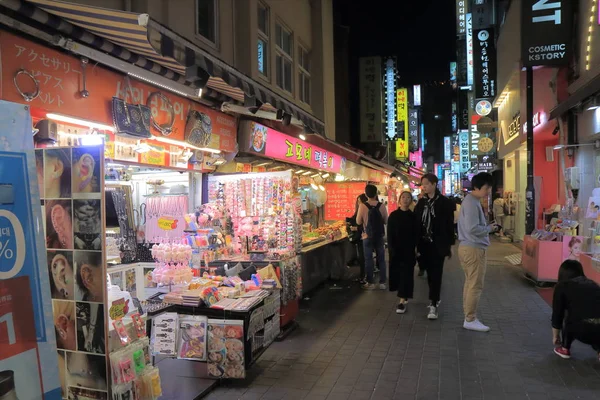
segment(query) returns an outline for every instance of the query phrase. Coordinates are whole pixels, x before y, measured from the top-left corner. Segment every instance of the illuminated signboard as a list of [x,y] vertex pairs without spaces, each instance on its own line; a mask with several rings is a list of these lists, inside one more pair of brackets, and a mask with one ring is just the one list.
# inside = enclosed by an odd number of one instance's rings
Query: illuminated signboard
[[409,152],[414,152],[418,150],[419,144],[419,131],[418,112],[415,108],[410,108],[408,114],[408,132],[409,148]]
[[462,35],[466,34],[466,17],[468,10],[469,4],[469,0],[456,0],[457,32],[458,35]]
[[472,16],[469,12],[466,17],[467,32],[466,33],[466,45],[467,67],[467,85],[473,85],[474,81],[474,72],[473,65],[474,61],[473,58],[473,37],[472,20]]
[[470,158],[469,141],[469,131],[461,131],[459,135],[460,159],[460,172],[463,173],[469,170],[471,166]]
[[450,162],[451,160],[451,153],[452,155],[451,146],[451,139],[449,136],[445,136],[447,137],[444,137],[444,161],[446,162]]
[[[545,122],[545,114],[541,112],[538,112],[533,115],[533,125],[534,129],[541,125]],[[527,132],[527,123],[526,121],[523,125],[523,132]]]
[[385,98],[386,128],[386,140],[394,140],[397,138],[396,109],[396,66],[394,58],[388,58],[385,62],[385,78],[384,82],[385,88]]
[[475,82],[475,98],[494,98],[496,95],[496,68],[496,50],[494,42],[494,30],[491,28],[474,31],[474,57],[475,61],[473,66]]
[[414,106],[421,106],[421,85],[414,85],[413,88],[414,102]]
[[408,158],[408,90],[405,88],[401,88],[396,91],[397,119],[399,128],[401,132],[396,143],[396,159],[404,160]]

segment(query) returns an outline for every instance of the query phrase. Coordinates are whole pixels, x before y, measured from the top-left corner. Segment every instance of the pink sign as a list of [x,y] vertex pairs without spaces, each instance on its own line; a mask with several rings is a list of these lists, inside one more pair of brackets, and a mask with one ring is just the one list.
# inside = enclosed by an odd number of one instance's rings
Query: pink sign
[[339,173],[345,170],[346,159],[336,154],[331,153],[321,148],[296,138],[287,135],[252,121],[250,127],[251,131],[250,146],[250,151],[257,154],[263,154],[268,157],[293,164],[334,173]]

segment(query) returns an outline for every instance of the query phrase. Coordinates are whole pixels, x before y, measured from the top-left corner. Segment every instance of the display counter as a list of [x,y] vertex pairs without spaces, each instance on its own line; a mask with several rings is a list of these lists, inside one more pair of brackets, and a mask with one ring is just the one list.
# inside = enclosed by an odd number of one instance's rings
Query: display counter
[[530,277],[539,282],[556,282],[560,265],[563,259],[563,243],[554,241],[541,241],[526,234],[523,241],[522,252],[522,265],[524,270]]
[[300,253],[302,272],[302,296],[311,291],[330,278],[337,279],[342,279],[348,263],[354,256],[353,246],[346,237],[335,240],[325,240],[305,247],[304,245]]
[[594,281],[600,285],[600,258],[596,258],[589,255],[585,254],[580,257],[580,261],[583,267],[584,273],[588,279],[590,279]]

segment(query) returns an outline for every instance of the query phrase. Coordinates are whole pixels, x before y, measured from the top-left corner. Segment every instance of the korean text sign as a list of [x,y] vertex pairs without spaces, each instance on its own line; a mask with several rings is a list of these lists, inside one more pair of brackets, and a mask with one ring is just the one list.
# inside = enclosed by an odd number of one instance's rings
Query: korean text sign
[[408,90],[405,88],[401,88],[396,91],[397,117],[398,124],[400,128],[399,130],[399,138],[396,142],[396,159],[407,159],[408,157],[408,94]]
[[253,153],[258,154],[263,154],[267,157],[305,167],[322,170],[334,173],[344,173],[346,161],[345,158],[314,145],[299,139],[282,133],[255,122],[244,121],[245,125],[249,131],[249,143],[248,150]]
[[352,216],[355,210],[356,201],[358,196],[364,193],[366,184],[366,182],[351,182],[349,183],[329,183],[325,184],[325,187],[327,195],[327,201],[325,204],[325,221],[339,221]]
[[496,95],[496,49],[494,43],[494,32],[492,28],[474,31],[473,37],[474,43],[474,76],[475,98],[494,98]]

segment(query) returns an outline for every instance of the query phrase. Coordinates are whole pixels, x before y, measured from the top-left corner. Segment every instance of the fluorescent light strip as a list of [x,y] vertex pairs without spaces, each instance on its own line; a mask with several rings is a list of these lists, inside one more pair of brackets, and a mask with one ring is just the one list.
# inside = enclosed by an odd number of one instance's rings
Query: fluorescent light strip
[[49,119],[56,121],[78,125],[96,129],[101,130],[105,130],[109,131],[114,132],[115,130],[114,126],[111,126],[82,119],[67,116],[60,114],[49,113],[45,115]]
[[154,136],[150,139],[155,140],[164,143],[175,145],[177,146],[190,148],[202,151],[216,154],[220,154],[221,150],[214,149],[194,146],[187,143],[178,141],[164,137]]
[[145,77],[132,72],[128,72],[128,75],[139,80],[141,80],[151,84],[172,92],[181,95],[185,97],[195,97],[200,98],[202,95],[202,88],[196,89],[198,91],[194,94],[188,93],[175,89],[171,86],[165,85],[160,83],[155,80],[151,79]]

